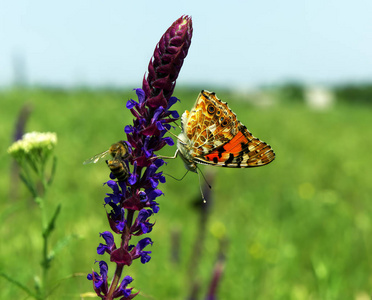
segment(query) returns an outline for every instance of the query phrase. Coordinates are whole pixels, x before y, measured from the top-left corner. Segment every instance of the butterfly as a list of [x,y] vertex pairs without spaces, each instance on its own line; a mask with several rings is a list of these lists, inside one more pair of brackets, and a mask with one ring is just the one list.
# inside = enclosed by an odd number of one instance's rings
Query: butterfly
[[194,106],[189,113],[186,109],[181,118],[181,132],[178,136],[177,140],[177,148],[174,158],[179,154],[184,162],[186,169],[197,173],[197,164],[202,164],[233,168],[242,168],[263,166],[271,162],[275,159],[275,154],[271,147],[266,143],[253,136],[248,130],[237,118],[225,102],[218,99],[215,93],[204,90],[202,90],[198,97]]

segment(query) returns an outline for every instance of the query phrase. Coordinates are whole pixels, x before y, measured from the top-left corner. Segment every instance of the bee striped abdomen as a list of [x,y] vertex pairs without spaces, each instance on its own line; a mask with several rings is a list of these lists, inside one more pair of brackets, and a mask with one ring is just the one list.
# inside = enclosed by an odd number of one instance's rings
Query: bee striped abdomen
[[128,179],[129,175],[129,171],[124,161],[114,160],[108,160],[106,162],[112,173],[116,178],[119,181],[125,181]]

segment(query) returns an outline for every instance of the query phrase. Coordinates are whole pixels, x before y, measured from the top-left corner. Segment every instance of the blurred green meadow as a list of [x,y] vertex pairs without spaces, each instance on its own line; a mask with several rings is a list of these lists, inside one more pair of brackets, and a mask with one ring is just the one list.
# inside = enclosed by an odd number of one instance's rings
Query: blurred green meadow
[[[225,258],[222,276],[217,288],[218,299],[369,299],[372,292],[372,106],[365,103],[338,102],[331,108],[324,110],[311,109],[301,101],[283,101],[281,94],[271,93],[271,105],[261,106],[253,105],[248,96],[225,90],[215,90],[219,98],[227,102],[238,118],[254,135],[272,146],[276,154],[276,160],[264,168],[232,169],[200,166],[206,176],[214,174],[205,233],[200,237],[201,226],[197,202],[201,204],[199,181],[197,174],[188,174],[181,182],[167,176],[167,183],[160,186],[164,193],[159,199],[161,211],[150,219],[156,223],[149,236],[154,242],[150,262],[144,265],[137,260],[122,273],[135,278],[131,285],[141,292],[135,299],[188,299],[196,282],[199,289],[198,299],[204,299],[211,281],[221,241]],[[6,150],[11,143],[18,115],[24,104],[32,110],[25,131],[57,132],[58,142],[55,153],[59,159],[55,179],[46,197],[51,213],[58,203],[62,203],[62,209],[51,244],[67,235],[78,235],[57,254],[50,273],[50,286],[55,288],[49,299],[88,299],[93,290],[86,276],[93,268],[98,271],[96,260],[108,260],[108,255],[98,256],[95,249],[103,241],[98,234],[109,229],[102,201],[109,189],[102,183],[108,180],[109,170],[104,162],[87,165],[81,164],[84,160],[109,148],[111,144],[125,138],[124,126],[132,123],[132,116],[125,106],[127,100],[136,96],[133,90],[78,89],[70,90],[46,88],[0,90],[1,120],[0,151],[0,222],[0,270],[32,288],[35,276],[39,275],[41,246],[39,209],[33,202],[28,191],[12,173],[12,161]],[[181,113],[192,107],[200,89],[180,87],[173,94],[182,100],[173,107]],[[27,299],[26,293],[0,276],[0,299]],[[181,159],[168,160],[162,171],[179,179],[186,172]],[[162,155],[173,155],[176,146],[162,150]],[[115,265],[108,263],[111,278]],[[202,246],[194,253],[196,243]]]

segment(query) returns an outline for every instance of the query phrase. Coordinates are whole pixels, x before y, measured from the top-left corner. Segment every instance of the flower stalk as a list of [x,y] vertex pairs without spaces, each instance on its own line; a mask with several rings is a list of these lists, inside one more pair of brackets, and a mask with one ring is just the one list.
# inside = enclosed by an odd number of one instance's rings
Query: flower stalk
[[[179,114],[175,111],[169,109],[179,100],[172,96],[178,75],[191,43],[192,31],[192,22],[190,16],[182,16],[171,25],[161,38],[155,49],[153,56],[149,64],[148,71],[143,80],[142,89],[135,89],[138,101],[130,99],[126,105],[134,117],[132,125],[127,125],[124,130],[128,141],[121,141],[127,145],[128,156],[119,158],[113,157],[116,166],[122,164],[122,172],[128,172],[127,176],[117,176],[111,173],[111,179],[120,178],[125,180],[109,180],[106,184],[113,191],[105,196],[105,204],[110,210],[107,215],[111,230],[101,233],[101,237],[105,240],[105,244],[100,244],[97,249],[97,253],[101,255],[107,252],[110,256],[110,261],[116,264],[114,276],[109,287],[107,277],[108,267],[107,262],[99,261],[100,274],[93,271],[87,278],[93,281],[94,290],[100,298],[107,300],[118,298],[126,300],[134,298],[138,293],[132,293],[132,288],[127,288],[133,279],[128,275],[119,283],[125,266],[130,266],[134,260],[139,258],[143,264],[149,262],[151,258],[151,251],[143,250],[149,245],[154,244],[149,237],[141,238],[136,245],[131,244],[132,237],[144,235],[151,232],[154,224],[149,221],[150,217],[159,211],[159,204],[154,199],[164,194],[158,187],[159,183],[165,183],[165,178],[159,169],[165,162],[154,154],[165,146],[174,144],[172,138],[163,136],[172,128],[170,124],[179,118]],[[120,246],[115,245],[113,233],[121,236]]]
[[[22,139],[15,142],[8,148],[8,152],[21,167],[20,177],[33,196],[34,199],[39,203],[38,199],[43,196],[53,179],[56,165],[56,159],[54,156],[50,176],[48,179],[45,171],[48,160],[52,153],[57,142],[57,137],[55,133],[47,132],[48,133],[31,132],[23,135]],[[42,183],[42,191],[38,187],[38,182]]]
[[[44,198],[47,191],[52,182],[56,168],[56,158],[54,155],[50,173],[48,176],[46,171],[49,159],[52,154],[57,142],[57,137],[55,133],[47,132],[48,133],[32,132],[23,135],[22,139],[15,142],[8,148],[8,153],[13,157],[20,167],[20,177],[32,195],[34,200],[38,205],[41,211],[42,235],[43,244],[41,264],[42,272],[41,279],[35,278],[35,292],[20,283],[17,283],[15,279],[11,281],[14,282],[28,293],[28,295],[36,299],[46,299],[47,295],[48,279],[48,273],[54,256],[48,252],[49,246],[49,239],[55,227],[56,220],[59,215],[61,207],[60,205],[57,206],[52,216],[49,220],[46,211]],[[2,274],[3,277],[8,278]],[[42,188],[40,190],[40,184]]]

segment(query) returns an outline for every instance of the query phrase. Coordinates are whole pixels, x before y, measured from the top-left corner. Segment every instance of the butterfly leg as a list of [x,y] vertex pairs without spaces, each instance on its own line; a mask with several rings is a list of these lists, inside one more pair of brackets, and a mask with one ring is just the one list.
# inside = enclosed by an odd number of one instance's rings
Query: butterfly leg
[[174,156],[171,157],[167,156],[162,156],[160,155],[153,158],[155,159],[159,158],[164,159],[175,159],[178,155],[179,150],[177,149],[174,155]]

